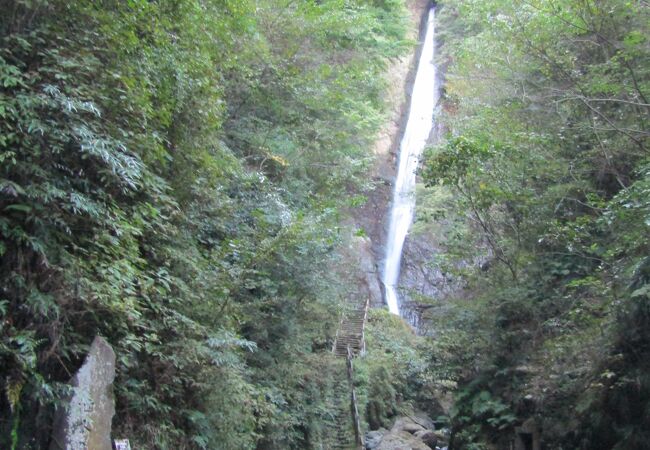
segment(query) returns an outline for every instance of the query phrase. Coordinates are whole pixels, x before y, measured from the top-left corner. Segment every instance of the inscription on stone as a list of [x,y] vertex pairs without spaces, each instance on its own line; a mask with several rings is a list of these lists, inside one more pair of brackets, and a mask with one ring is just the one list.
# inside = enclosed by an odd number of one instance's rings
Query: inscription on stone
[[130,443],[128,439],[116,439],[114,442],[114,450],[131,450],[131,448]]

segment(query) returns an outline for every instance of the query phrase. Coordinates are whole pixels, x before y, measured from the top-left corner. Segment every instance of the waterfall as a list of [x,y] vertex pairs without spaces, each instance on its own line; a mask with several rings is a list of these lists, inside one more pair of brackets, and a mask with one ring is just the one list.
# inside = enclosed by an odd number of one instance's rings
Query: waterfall
[[399,152],[399,164],[394,188],[388,236],[386,247],[385,265],[382,275],[382,281],[385,287],[385,299],[390,311],[395,314],[399,314],[399,303],[396,289],[399,277],[403,246],[408,231],[413,219],[415,207],[415,197],[416,171],[420,157],[433,127],[434,108],[437,101],[436,70],[434,63],[434,23],[435,13],[433,7],[428,14],[425,37],[418,65],[412,92],[408,117]]

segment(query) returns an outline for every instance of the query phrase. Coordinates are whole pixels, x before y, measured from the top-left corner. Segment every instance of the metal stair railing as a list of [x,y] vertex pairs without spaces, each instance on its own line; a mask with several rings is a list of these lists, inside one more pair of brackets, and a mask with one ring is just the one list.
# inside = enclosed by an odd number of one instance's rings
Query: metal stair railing
[[347,369],[348,381],[350,389],[350,407],[352,414],[355,439],[355,444],[358,449],[363,449],[364,447],[363,437],[358,409],[356,393],[353,376],[353,364],[352,360],[354,356],[349,346],[348,345],[347,364]]
[[[350,394],[349,399],[350,404],[349,411],[352,420],[342,427],[348,427],[352,424],[352,430],[354,433],[354,444],[356,449],[360,450],[364,448],[363,435],[358,407],[358,401],[354,384],[354,371],[353,360],[356,356],[365,354],[366,349],[365,336],[365,330],[370,302],[370,298],[368,296],[362,305],[357,303],[356,308],[342,312],[341,317],[332,348],[332,352],[336,355],[341,357],[345,357],[346,361],[348,386]],[[344,429],[340,429],[339,433],[345,434]]]

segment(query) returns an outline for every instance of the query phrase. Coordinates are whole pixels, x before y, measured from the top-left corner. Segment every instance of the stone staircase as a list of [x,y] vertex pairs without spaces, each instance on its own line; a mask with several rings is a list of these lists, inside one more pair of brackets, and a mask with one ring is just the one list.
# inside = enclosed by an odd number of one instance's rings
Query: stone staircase
[[363,442],[357,405],[356,394],[353,379],[353,358],[365,353],[365,337],[364,333],[369,305],[369,298],[362,302],[353,303],[348,310],[344,311],[331,352],[346,364],[339,369],[342,377],[341,381],[335,388],[336,403],[332,410],[334,415],[332,427],[333,439],[329,448],[333,450],[357,450],[363,447]]
[[328,382],[323,386],[325,398],[325,405],[323,421],[325,427],[317,431],[314,437],[315,448],[319,450],[357,450],[350,411],[350,390],[346,366],[347,360],[332,354],[322,356],[328,359],[323,367],[323,379]]
[[350,348],[353,357],[360,355],[365,351],[365,339],[364,332],[369,304],[369,298],[362,304],[357,304],[351,309],[344,313],[336,337],[333,347],[333,351],[337,356],[348,357],[348,347]]
[[328,450],[355,450],[358,448],[355,444],[355,438],[353,430],[353,425],[350,407],[350,393],[348,384],[345,373],[345,369],[343,366],[341,373],[343,379],[335,389],[335,404],[333,410],[334,415],[333,419],[332,434],[332,440]]

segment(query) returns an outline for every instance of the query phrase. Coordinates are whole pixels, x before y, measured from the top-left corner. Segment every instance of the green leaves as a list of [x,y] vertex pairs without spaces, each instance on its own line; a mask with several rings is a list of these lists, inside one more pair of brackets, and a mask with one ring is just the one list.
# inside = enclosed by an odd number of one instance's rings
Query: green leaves
[[460,135],[446,141],[444,147],[429,149],[425,155],[424,168],[422,175],[428,187],[436,184],[447,185],[458,185],[467,177],[475,177],[472,171],[481,171],[483,166],[495,153],[494,146],[488,143],[472,140]]
[[[20,86],[25,86],[20,69],[16,66],[8,64],[4,58],[0,56],[0,85],[4,88],[14,88]],[[0,113],[0,117],[5,117],[7,113],[3,109]]]
[[[476,380],[458,391],[454,400],[454,405],[450,412],[451,425],[457,430],[455,439],[457,445],[462,445],[471,448],[482,448],[482,436],[486,434],[492,434],[496,436],[513,427],[519,420],[507,404],[487,390],[481,390],[481,383]],[[479,444],[475,447],[470,446]]]
[[29,213],[32,211],[32,207],[30,205],[22,204],[10,204],[12,205],[8,205],[4,208],[6,212],[7,211],[17,211],[25,213]]
[[[638,420],[628,427],[629,418],[642,416],[649,402],[644,388],[631,395],[625,382],[648,366],[636,357],[647,352],[641,325],[648,319],[641,304],[647,304],[648,202],[647,176],[648,92],[648,7],[637,2],[609,0],[595,4],[578,1],[552,2],[542,1],[464,0],[439,8],[439,29],[444,36],[443,59],[449,63],[440,119],[449,132],[438,146],[427,152],[421,177],[428,186],[431,215],[438,219],[435,229],[438,262],[461,278],[467,289],[451,301],[450,311],[475,316],[468,324],[456,317],[451,329],[449,313],[435,318],[435,329],[454,330],[432,347],[457,375],[460,410],[455,432],[463,447],[475,442],[506,448],[500,428],[508,429],[534,411],[565,431],[543,436],[549,446],[573,448],[633,447],[647,434]],[[462,344],[481,357],[451,358],[444,352]],[[621,429],[607,436],[598,429],[615,421]],[[466,339],[466,334],[485,338],[478,342]],[[577,417],[566,412],[578,407]]]
[[401,1],[374,2],[199,1],[55,2],[9,2],[0,33],[0,224],[1,285],[0,378],[20,381],[23,413],[15,431],[0,421],[0,447],[8,447],[5,437],[12,433],[19,447],[35,434],[44,436],[36,445],[46,446],[48,432],[33,433],[50,425],[32,420],[39,401],[48,408],[61,392],[51,387],[67,381],[83,359],[87,345],[98,332],[107,338],[116,350],[119,371],[115,385],[119,420],[114,432],[129,436],[138,448],[304,448],[323,419],[319,389],[302,391],[322,366],[312,355],[329,349],[329,334],[336,321],[337,286],[329,270],[331,256],[339,241],[338,210],[362,201],[347,195],[367,183],[365,174],[374,134],[382,119],[384,62],[406,50],[404,8]]

